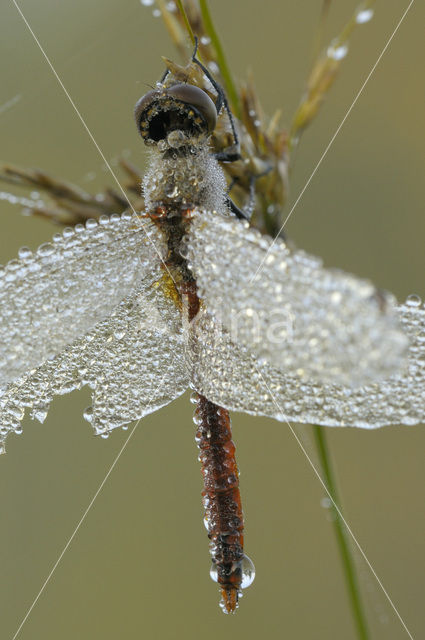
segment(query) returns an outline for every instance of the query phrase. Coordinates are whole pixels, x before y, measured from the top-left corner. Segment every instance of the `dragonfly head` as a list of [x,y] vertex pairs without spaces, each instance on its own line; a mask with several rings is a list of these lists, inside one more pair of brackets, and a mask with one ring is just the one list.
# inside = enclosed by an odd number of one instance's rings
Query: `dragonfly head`
[[214,103],[205,91],[193,85],[184,83],[152,90],[140,98],[135,107],[135,119],[138,130],[145,143],[157,145],[161,140],[166,142],[170,133],[176,131],[182,132],[184,138],[194,138],[211,134],[216,125],[217,117],[217,111]]

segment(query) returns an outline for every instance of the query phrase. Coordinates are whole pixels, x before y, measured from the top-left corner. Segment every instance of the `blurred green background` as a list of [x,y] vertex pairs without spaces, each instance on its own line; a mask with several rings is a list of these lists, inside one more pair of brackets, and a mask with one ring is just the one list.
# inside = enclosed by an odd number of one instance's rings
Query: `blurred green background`
[[[260,636],[308,639],[355,638],[336,546],[327,510],[321,504],[324,492],[290,431],[283,424],[240,414],[233,417],[246,521],[246,551],[254,560],[258,574],[235,617],[225,617],[218,608],[218,591],[208,574],[210,561],[200,499],[201,481],[188,395],[142,421],[21,631],[22,640],[147,638],[256,638]],[[367,277],[403,299],[412,292],[425,296],[423,187],[425,82],[423,73],[425,5],[416,1],[289,221],[287,230],[298,246],[323,257],[326,263]],[[116,431],[107,441],[94,438],[81,413],[89,403],[87,390],[56,399],[44,426],[26,421],[22,437],[10,436],[7,455],[0,460],[1,548],[0,607],[1,637],[11,639],[129,433]],[[132,161],[142,165],[146,157],[132,120],[133,104],[162,73],[161,55],[176,57],[161,20],[136,0],[79,0],[68,2],[21,0],[22,9],[107,158],[113,163],[125,148]],[[391,427],[371,432],[354,429],[327,429],[347,521],[414,638],[425,637],[423,598],[425,590],[425,433],[423,427]],[[113,182],[13,4],[2,5],[0,53],[0,160],[43,168],[93,191]],[[270,115],[280,106],[288,124],[303,90],[321,7],[319,0],[251,2],[215,0],[210,6],[236,79],[252,69],[265,111]],[[407,0],[378,1],[375,19],[355,32],[343,69],[317,120],[302,140],[291,185],[291,201],[295,200],[407,6]],[[57,231],[46,222],[20,216],[18,209],[1,202],[0,261],[14,257],[20,245],[35,247]],[[408,637],[368,567],[357,552],[361,588],[373,637],[394,640]],[[333,1],[324,41],[336,35],[357,5],[356,0]],[[309,453],[315,459],[309,426],[296,428]]]

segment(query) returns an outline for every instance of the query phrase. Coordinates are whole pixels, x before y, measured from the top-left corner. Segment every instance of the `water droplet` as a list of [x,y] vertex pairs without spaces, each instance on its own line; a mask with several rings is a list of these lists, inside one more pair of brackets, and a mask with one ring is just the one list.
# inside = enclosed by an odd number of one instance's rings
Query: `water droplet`
[[356,15],[356,22],[359,24],[363,24],[369,22],[372,18],[374,14],[374,13],[373,9],[369,8],[367,9],[359,9]]
[[33,255],[31,250],[27,247],[23,247],[19,249],[18,254],[19,258],[22,260],[24,260],[29,258]]
[[208,36],[202,36],[200,39],[201,44],[205,45],[205,46],[210,44],[211,40]]
[[411,307],[419,307],[421,304],[421,299],[418,295],[414,294],[412,294],[407,297],[406,301],[406,305],[410,306]]
[[326,496],[322,498],[320,502],[322,507],[326,509],[328,509],[331,507],[332,503],[332,502],[329,497]]
[[245,554],[242,561],[242,577],[241,588],[243,589],[249,587],[255,579],[255,567],[251,559]]
[[48,410],[48,409],[43,408],[39,408],[35,409],[32,414],[34,418],[38,420],[42,424],[47,416]]
[[215,563],[212,563],[210,570],[210,575],[211,579],[215,582],[218,582],[218,572],[217,567]]
[[153,5],[154,4],[154,0],[140,0],[142,5],[148,7]]
[[90,230],[96,228],[98,225],[97,221],[94,219],[88,219],[85,224],[86,229]]
[[50,243],[43,243],[39,248],[37,252],[39,256],[45,257],[49,256],[53,254],[55,250],[53,245]]
[[65,227],[62,232],[63,237],[66,239],[67,239],[73,236],[74,235],[74,231],[73,228],[69,227]]
[[330,45],[327,50],[327,56],[332,59],[337,61],[341,60],[347,55],[348,51],[348,46],[345,44],[339,45],[335,43]]
[[91,405],[84,410],[83,416],[86,421],[91,422],[92,422],[93,418],[93,409]]
[[208,63],[208,67],[209,69],[213,74],[217,74],[219,72],[219,68],[216,62],[215,61],[211,61]]

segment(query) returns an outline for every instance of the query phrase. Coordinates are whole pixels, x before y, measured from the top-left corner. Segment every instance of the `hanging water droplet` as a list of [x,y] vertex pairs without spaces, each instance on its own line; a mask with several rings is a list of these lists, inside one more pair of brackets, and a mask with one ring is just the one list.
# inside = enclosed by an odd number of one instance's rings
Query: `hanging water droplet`
[[218,582],[218,572],[217,567],[215,563],[212,563],[210,570],[210,575],[211,579],[215,582]]
[[34,418],[38,420],[41,423],[43,423],[47,416],[48,410],[47,408],[40,408],[42,407],[35,409],[32,414]]
[[356,22],[359,24],[363,24],[369,22],[372,18],[374,14],[374,10],[370,8],[366,9],[362,9],[360,8],[357,13],[356,16]]
[[91,405],[84,410],[83,416],[86,421],[91,422],[92,422],[93,418],[93,409]]
[[251,559],[245,554],[242,561],[242,577],[241,588],[244,589],[250,586],[253,582],[255,578],[255,567]]

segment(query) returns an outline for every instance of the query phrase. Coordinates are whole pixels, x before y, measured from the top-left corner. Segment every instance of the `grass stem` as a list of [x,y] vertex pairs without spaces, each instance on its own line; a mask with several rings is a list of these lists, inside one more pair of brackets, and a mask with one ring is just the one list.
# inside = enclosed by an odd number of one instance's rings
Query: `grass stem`
[[[330,510],[332,514],[332,520],[341,559],[351,609],[355,623],[359,640],[370,640],[370,636],[368,630],[366,622],[366,617],[361,600],[357,577],[352,553],[347,535],[346,528],[338,510],[341,510],[341,504],[337,493],[334,475],[331,464],[330,456],[323,427],[313,425],[313,431],[317,450],[326,486],[332,499]],[[338,509],[335,508],[336,504]]]

